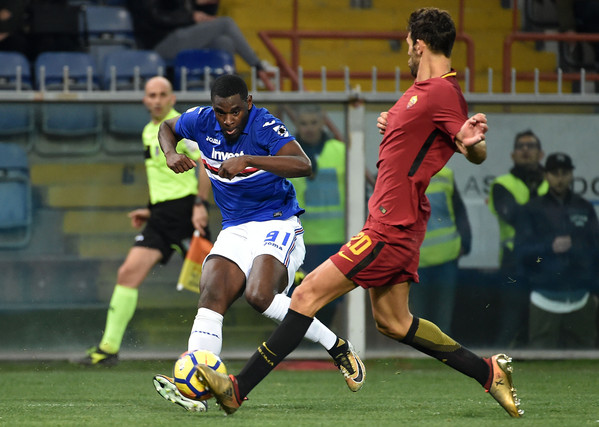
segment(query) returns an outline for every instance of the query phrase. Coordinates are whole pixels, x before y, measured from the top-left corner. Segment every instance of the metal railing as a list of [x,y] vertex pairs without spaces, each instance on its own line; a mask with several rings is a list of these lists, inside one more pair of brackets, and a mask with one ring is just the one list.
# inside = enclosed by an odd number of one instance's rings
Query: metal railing
[[[328,70],[323,67],[319,70],[303,70],[300,66],[300,45],[302,39],[353,40],[405,40],[407,31],[336,31],[302,30],[298,29],[298,0],[294,0],[292,12],[292,28],[288,30],[265,30],[258,33],[259,37],[273,56],[281,73],[281,77],[291,80],[292,90],[302,90],[302,78],[320,78],[323,82],[327,80],[323,77],[334,79],[367,78],[373,77],[373,83],[378,79],[395,79],[397,86],[400,78],[411,78],[410,71],[401,72],[397,69],[393,71],[379,71],[375,69],[371,71],[351,71],[347,68],[343,70]],[[460,0],[457,24],[457,32],[456,41],[465,43],[466,49],[466,69],[475,70],[475,46],[473,38],[463,31],[465,0]],[[291,44],[291,59],[289,62],[276,46],[272,39],[288,39]],[[474,88],[475,73],[466,73],[464,76],[468,87]],[[276,81],[275,87],[280,88],[280,81]],[[325,85],[322,90],[327,90]],[[346,91],[351,89],[346,86]]]
[[536,69],[533,71],[518,71],[512,67],[512,47],[515,42],[520,41],[530,41],[537,42],[548,41],[567,42],[571,43],[582,42],[599,42],[599,33],[556,33],[534,32],[525,32],[520,30],[520,18],[518,2],[514,1],[512,7],[512,33],[506,36],[504,40],[503,47],[502,90],[505,93],[515,93],[515,85],[517,80],[530,81],[534,81],[536,89],[539,81],[552,81],[557,83],[557,91],[561,94],[562,84],[563,81],[580,81],[581,93],[584,94],[585,81],[599,81],[599,73],[591,72],[581,68],[579,72],[564,72],[561,68],[556,67],[555,71],[540,71]]

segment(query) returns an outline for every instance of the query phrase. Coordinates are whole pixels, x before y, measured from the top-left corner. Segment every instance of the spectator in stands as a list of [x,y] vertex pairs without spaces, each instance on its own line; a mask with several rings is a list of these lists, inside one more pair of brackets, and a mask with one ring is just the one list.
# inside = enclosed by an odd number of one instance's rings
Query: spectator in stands
[[[159,126],[165,120],[180,115],[174,108],[175,99],[170,82],[162,77],[154,77],[146,82],[143,102],[150,112],[151,120],[142,131],[142,138],[145,150],[145,162],[150,195],[148,207],[137,209],[129,213],[133,227],[138,228],[144,227],[117,273],[117,279],[110,303],[103,335],[98,346],[90,348],[86,357],[79,361],[83,364],[110,366],[118,363],[118,354],[126,328],[134,313],[137,305],[138,289],[147,275],[157,263],[167,263],[174,251],[185,254],[186,248],[184,241],[191,239],[194,229],[198,229],[202,235],[206,235],[208,223],[207,200],[210,190],[210,183],[202,167],[197,180],[194,170],[176,175],[168,168],[165,157],[159,146],[158,135]],[[177,147],[196,159],[200,156],[196,143],[188,144],[183,139]]]
[[[339,246],[346,242],[345,206],[346,144],[330,136],[325,129],[324,113],[319,105],[311,104],[298,108],[296,138],[312,163],[312,174],[308,177],[294,178],[290,179],[296,190],[298,202],[306,211],[301,217],[306,247],[306,254],[302,268],[307,274],[338,250]],[[341,300],[336,300],[319,311],[319,319],[328,326],[334,315],[337,304]]]
[[528,277],[531,289],[530,300],[529,345],[535,348],[593,348],[597,331],[595,321],[597,307],[595,298],[591,291],[596,290],[599,274],[599,224],[594,206],[571,190],[574,166],[570,157],[562,152],[549,155],[545,165],[545,175],[550,190],[544,195],[529,202],[518,219],[515,246],[515,252],[522,268],[522,274]]
[[[598,33],[599,33],[599,2],[596,0],[555,0],[558,20],[558,28],[560,32]],[[582,59],[582,44],[578,43],[574,43],[564,47],[572,50],[571,57],[580,56],[581,66],[585,65]],[[591,43],[593,50],[595,63],[599,63],[599,43]]]
[[544,173],[540,162],[544,155],[539,138],[530,129],[516,134],[512,158],[514,165],[508,174],[499,176],[492,182],[489,194],[489,209],[498,218],[500,239],[500,286],[496,289],[497,293],[498,312],[503,313],[509,312],[510,316],[503,316],[497,336],[497,346],[513,346],[526,343],[527,338],[526,330],[528,307],[528,297],[529,293],[524,280],[519,280],[517,273],[517,263],[513,252],[514,248],[515,227],[516,221],[521,214],[523,205],[532,199],[547,192],[548,185],[544,178]]
[[219,4],[219,0],[129,0],[127,3],[133,19],[138,44],[141,49],[153,49],[167,61],[172,61],[180,50],[207,48],[221,49],[240,56],[251,66],[256,68],[259,73],[264,73],[266,63],[260,60],[245,38],[238,26],[232,18],[225,16],[216,16]]
[[410,308],[412,312],[420,313],[422,317],[435,323],[445,332],[450,332],[451,328],[458,275],[458,261],[461,256],[469,253],[471,246],[471,231],[466,209],[455,183],[453,170],[445,166],[437,174],[432,177],[426,192],[431,208],[431,214],[427,224],[427,230],[420,252],[420,259],[418,271],[420,281],[412,287],[410,297]]
[[67,0],[30,0],[28,11],[29,40],[32,60],[40,54],[44,52],[53,51],[84,51],[86,47],[81,33],[80,22],[80,16],[81,10],[79,5],[72,4]]
[[0,0],[0,51],[20,52],[30,58],[29,45],[28,38],[25,32],[25,15],[28,1],[24,0]]

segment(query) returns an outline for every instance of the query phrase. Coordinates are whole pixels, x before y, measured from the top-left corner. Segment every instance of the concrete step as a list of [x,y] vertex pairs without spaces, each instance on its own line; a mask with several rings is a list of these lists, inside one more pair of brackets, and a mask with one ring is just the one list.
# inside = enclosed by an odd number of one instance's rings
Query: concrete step
[[55,208],[96,208],[100,207],[131,208],[146,206],[148,201],[148,191],[145,185],[102,185],[73,184],[71,185],[55,185],[48,188],[45,196],[42,197],[44,205]]
[[95,235],[108,233],[115,234],[125,234],[130,235],[136,231],[131,227],[130,220],[127,216],[129,210],[121,209],[115,210],[67,210],[64,215],[63,230],[66,234]]
[[62,163],[43,163],[31,165],[31,179],[33,185],[44,186],[59,184],[64,185],[83,182],[91,184],[106,184],[110,185],[121,184],[145,183],[146,179],[145,166],[142,160],[138,163],[72,163],[68,164]]

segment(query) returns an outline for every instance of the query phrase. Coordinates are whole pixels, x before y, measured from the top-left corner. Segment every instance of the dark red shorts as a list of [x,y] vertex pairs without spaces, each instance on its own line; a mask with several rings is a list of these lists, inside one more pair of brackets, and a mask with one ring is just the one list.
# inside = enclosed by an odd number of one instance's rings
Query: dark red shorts
[[379,223],[369,218],[361,232],[356,235],[335,254],[329,258],[344,275],[358,285],[364,288],[378,287],[388,285],[392,285],[408,281],[415,282],[419,281],[417,270],[419,262],[419,253],[426,231],[426,223],[406,228]]

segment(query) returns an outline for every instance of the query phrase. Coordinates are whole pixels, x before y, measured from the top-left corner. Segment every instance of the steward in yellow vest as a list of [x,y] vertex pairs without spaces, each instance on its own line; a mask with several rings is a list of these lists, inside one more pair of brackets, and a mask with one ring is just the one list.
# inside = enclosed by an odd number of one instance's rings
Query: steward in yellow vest
[[489,194],[488,205],[491,212],[497,216],[500,236],[500,261],[501,269],[505,272],[513,271],[515,265],[512,256],[514,245],[515,231],[514,226],[521,211],[521,207],[531,199],[547,193],[548,185],[544,178],[544,172],[540,162],[543,156],[539,138],[530,131],[525,131],[516,135],[512,156],[514,166],[509,173],[498,177],[492,182]]
[[455,186],[454,175],[453,171],[446,166],[433,176],[425,193],[431,205],[431,216],[428,221],[425,239],[421,247],[419,267],[427,267],[441,264],[456,259],[461,255],[469,254],[471,243],[471,233],[464,205]]
[[491,298],[498,314],[509,312],[510,316],[504,316],[499,330],[495,332],[496,340],[495,345],[499,347],[515,347],[527,344],[528,334],[527,329],[530,292],[526,277],[518,275],[518,261],[514,255],[515,226],[522,215],[525,204],[530,200],[547,193],[548,185],[544,178],[544,170],[540,163],[544,155],[539,138],[530,129],[515,135],[513,151],[511,155],[514,165],[508,174],[497,177],[491,184],[488,201],[489,209],[498,219],[500,238],[500,252],[499,256],[500,268],[497,284],[492,291],[496,293]]
[[419,283],[412,286],[410,290],[410,309],[439,326],[444,332],[451,331],[457,286],[458,270],[458,258],[470,252],[471,242],[471,232],[466,210],[455,183],[453,170],[445,167],[432,177],[426,192],[431,208],[431,212],[424,241],[421,247],[418,273],[419,277]]

